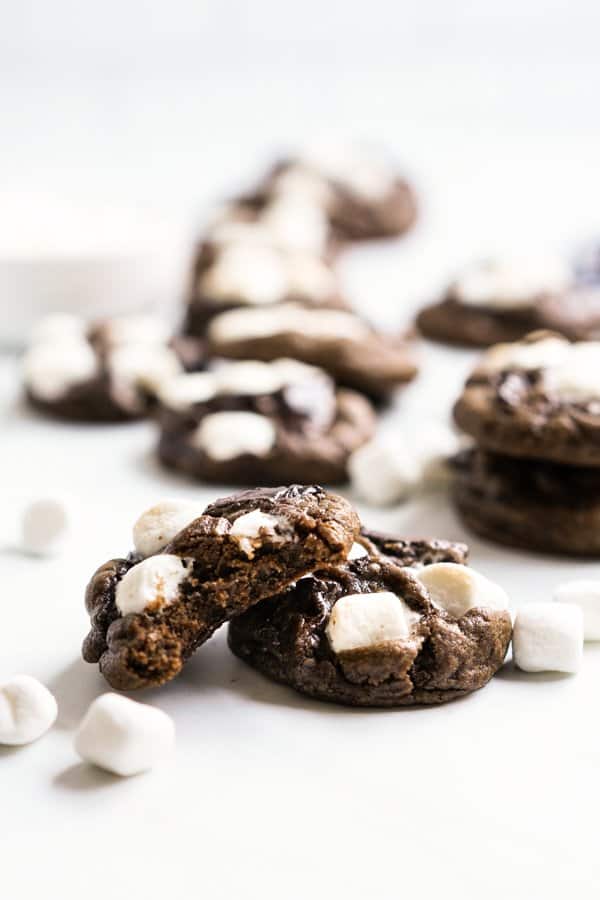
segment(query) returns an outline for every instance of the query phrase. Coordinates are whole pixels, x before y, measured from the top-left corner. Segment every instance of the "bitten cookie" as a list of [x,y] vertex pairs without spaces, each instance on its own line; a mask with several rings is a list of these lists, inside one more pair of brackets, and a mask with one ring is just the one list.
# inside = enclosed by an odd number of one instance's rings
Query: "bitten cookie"
[[197,339],[172,337],[166,323],[152,315],[133,315],[113,318],[89,325],[79,317],[61,314],[47,317],[39,323],[23,360],[23,376],[27,398],[34,407],[50,415],[67,420],[90,422],[117,422],[141,418],[149,412],[161,383],[179,373],[201,369],[205,361],[204,344]]
[[552,461],[572,466],[600,466],[600,343],[586,342],[571,344],[563,338],[546,332],[536,332],[521,342],[494,347],[484,355],[454,408],[455,421],[484,449],[510,456]]
[[534,460],[516,459],[479,450],[461,452],[453,461],[454,472],[453,499],[459,514],[467,526],[476,534],[498,543],[543,553],[595,557],[600,556],[600,468],[578,467]]
[[534,329],[543,327],[546,320],[543,310],[545,305],[560,301],[571,281],[571,273],[567,264],[559,258],[550,257],[546,259],[514,260],[488,260],[469,266],[451,283],[441,300],[422,310],[417,317],[417,324],[421,332],[431,339],[453,344],[471,346],[488,346],[496,343],[516,341]]
[[160,427],[159,457],[165,465],[200,480],[222,483],[275,485],[292,482],[309,483],[313,481],[330,484],[347,480],[346,465],[351,453],[372,437],[376,424],[375,412],[366,397],[349,390],[336,390],[332,380],[320,369],[287,359],[281,359],[270,363],[248,361],[226,364],[212,372],[181,375],[165,384],[159,395],[160,405],[158,416]]
[[184,328],[186,334],[203,336],[210,320],[220,313],[239,307],[266,307],[287,301],[293,301],[308,307],[345,307],[337,279],[331,267],[317,254],[295,249],[286,249],[247,236],[243,239],[207,242],[200,246],[195,260]]
[[212,354],[229,358],[269,361],[282,357],[288,357],[325,369],[338,384],[358,390],[375,399],[384,399],[395,387],[412,379],[417,371],[413,351],[405,337],[392,337],[378,333],[360,318],[350,312],[324,309],[307,309],[297,304],[289,303],[266,309],[239,309],[224,313],[213,319],[208,330],[208,343]]
[[[462,564],[467,549],[456,545],[422,542],[410,543],[379,537],[374,543],[372,537],[365,540],[375,544],[375,552],[352,552],[347,563],[326,567],[305,577],[279,595],[261,602],[229,624],[229,645],[235,654],[268,677],[318,699],[355,706],[388,707],[443,703],[483,687],[502,665],[511,637],[512,628],[507,597],[501,588]],[[396,546],[402,567],[389,560]]]
[[135,551],[125,558],[109,560],[95,572],[86,590],[86,606],[92,626],[82,646],[85,661],[98,664],[103,675],[115,689],[130,690],[163,684],[177,675],[188,657],[223,623],[260,600],[284,590],[287,585],[319,566],[346,559],[360,526],[353,508],[343,499],[316,486],[293,486],[276,489],[257,489],[236,494],[213,503],[202,512],[190,504],[163,503],[143,514],[134,527]]

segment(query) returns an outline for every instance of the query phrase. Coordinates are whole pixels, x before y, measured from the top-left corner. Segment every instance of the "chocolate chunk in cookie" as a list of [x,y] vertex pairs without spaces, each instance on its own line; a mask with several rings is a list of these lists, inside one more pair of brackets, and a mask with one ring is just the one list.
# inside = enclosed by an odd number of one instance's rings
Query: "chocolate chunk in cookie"
[[249,361],[226,364],[211,372],[180,376],[165,384],[159,395],[161,403],[158,417],[161,430],[159,457],[164,464],[200,480],[222,483],[275,485],[284,482],[303,482],[339,483],[346,480],[346,464],[351,454],[372,436],[376,423],[375,413],[367,398],[352,391],[336,390],[332,380],[320,369],[288,359],[282,359],[269,363]]
[[[279,595],[261,602],[229,623],[229,645],[234,653],[267,676],[318,699],[356,706],[393,707],[447,702],[484,686],[502,665],[513,631],[503,590],[463,564],[466,548],[440,542],[406,542],[378,536],[375,553],[352,554],[346,564],[325,567],[305,577]],[[390,560],[396,553],[404,568]]]
[[545,461],[516,459],[479,450],[462,451],[454,460],[455,480],[453,487],[453,499],[461,518],[472,531],[494,542],[543,553],[596,557],[600,556],[600,469],[557,464]]
[[544,325],[543,305],[563,296],[572,279],[568,265],[559,258],[550,257],[543,259],[515,260],[487,260],[470,266],[453,281],[440,301],[422,310],[417,319],[418,327],[425,336],[447,343],[470,346],[487,346],[497,343],[518,340],[531,331]]
[[125,558],[113,559],[101,566],[91,579],[86,592],[86,605],[92,627],[82,646],[85,661],[98,664],[107,681],[116,689],[129,690],[163,684],[177,675],[188,657],[226,621],[256,603],[285,589],[287,585],[320,566],[346,559],[360,526],[353,508],[343,499],[316,486],[293,486],[273,489],[262,488],[240,493],[213,503],[200,514],[188,505],[177,510],[171,502],[146,511],[134,528],[135,551]]
[[115,422],[136,419],[146,415],[153,406],[156,394],[162,382],[185,370],[193,371],[203,367],[205,360],[204,343],[192,338],[171,338],[169,328],[160,318],[149,315],[134,315],[118,317],[91,324],[76,316],[51,316],[39,323],[23,361],[23,377],[29,402],[41,411],[66,420],[93,422]]
[[510,456],[553,461],[567,465],[600,466],[600,342],[583,342],[572,344],[559,336],[539,331],[520,343],[496,346],[485,354],[468,382],[454,410],[455,421],[484,449]]
[[390,337],[377,332],[357,316],[349,312],[324,309],[306,309],[297,304],[288,303],[266,309],[240,309],[221,314],[212,320],[208,332],[208,342],[212,354],[229,358],[270,361],[283,357],[289,357],[324,369],[341,385],[358,390],[375,399],[382,399],[397,386],[412,379],[417,371],[412,349],[407,339]]

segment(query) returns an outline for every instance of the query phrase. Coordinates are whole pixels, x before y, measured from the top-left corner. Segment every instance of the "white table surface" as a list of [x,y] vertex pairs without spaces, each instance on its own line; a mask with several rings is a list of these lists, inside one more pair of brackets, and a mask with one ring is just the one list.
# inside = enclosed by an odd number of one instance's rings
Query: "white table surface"
[[[521,674],[509,663],[483,692],[444,707],[410,711],[356,711],[314,703],[260,677],[230,655],[222,632],[197,654],[176,682],[140,697],[172,714],[179,740],[173,762],[140,777],[122,781],[80,763],[72,747],[73,727],[106,684],[78,655],[87,626],[82,590],[97,564],[130,548],[130,526],[140,511],[166,495],[211,500],[227,488],[194,486],[161,471],[152,458],[153,428],[148,424],[96,428],[52,424],[26,410],[20,402],[14,359],[0,357],[0,483],[2,503],[0,678],[23,671],[41,678],[55,693],[61,710],[56,728],[31,747],[0,750],[0,898],[134,898],[392,898],[406,896],[540,900],[599,896],[600,645],[587,645],[579,676]],[[95,10],[64,1],[14,5],[0,34],[3,137],[0,187],[35,212],[36,195],[157,210],[190,230],[207,199],[229,188],[272,149],[324,130],[383,139],[411,165],[424,195],[422,223],[407,240],[357,250],[342,263],[349,292],[361,308],[383,325],[397,326],[459,261],[495,246],[565,246],[600,230],[600,138],[597,125],[597,6],[592,3],[448,3],[398,4],[344,5],[349,20],[340,34],[336,17],[343,5],[307,3],[293,13],[285,3],[155,4],[106,2]],[[389,510],[360,509],[368,523],[407,535],[469,539],[474,567],[503,584],[516,606],[548,598],[562,579],[600,575],[600,564],[550,559],[495,547],[467,535],[440,494]],[[69,491],[83,510],[69,553],[54,560],[32,560],[13,549],[16,512],[25,499],[49,491]],[[403,395],[386,426],[413,429],[422,416],[446,417],[472,355],[425,346],[420,380]],[[10,315],[10,301],[2,296],[1,315]]]

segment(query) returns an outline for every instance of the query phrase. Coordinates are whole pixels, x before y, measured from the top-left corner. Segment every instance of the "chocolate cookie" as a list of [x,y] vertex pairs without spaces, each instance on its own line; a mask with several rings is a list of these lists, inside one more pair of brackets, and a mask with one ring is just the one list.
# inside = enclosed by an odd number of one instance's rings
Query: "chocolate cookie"
[[159,384],[181,372],[203,368],[205,360],[204,343],[194,338],[171,338],[168,326],[157,317],[148,315],[122,316],[90,325],[78,317],[67,315],[53,315],[39,323],[23,362],[23,372],[27,398],[32,405],[47,414],[67,420],[87,422],[118,422],[140,418],[147,414],[153,405]]
[[454,459],[455,481],[453,487],[453,498],[460,516],[471,530],[485,538],[502,544],[545,553],[595,557],[600,556],[600,469],[562,465],[534,460],[513,459],[480,450],[463,451]]
[[497,346],[486,353],[465,388],[454,409],[455,421],[484,449],[510,456],[547,460],[574,466],[600,466],[600,343],[586,342],[571,344],[562,337],[539,331],[519,343]]
[[417,371],[412,349],[405,337],[392,337],[378,333],[361,319],[349,312],[323,309],[307,309],[292,303],[266,309],[240,309],[221,314],[211,321],[207,336],[209,347],[213,354],[229,358],[269,361],[282,357],[289,357],[321,368],[328,372],[338,384],[358,390],[375,399],[382,399],[395,387],[413,378]]
[[[503,663],[513,630],[503,591],[462,564],[466,548],[422,541],[413,544],[379,536],[375,553],[352,554],[346,563],[322,568],[303,578],[279,595],[265,600],[229,623],[229,646],[235,654],[268,677],[318,699],[356,706],[387,707],[445,703],[484,686]],[[398,548],[403,568],[390,560],[389,549]]]
[[518,340],[531,331],[544,325],[543,307],[563,295],[571,280],[570,268],[561,260],[552,257],[544,260],[488,260],[470,266],[451,283],[441,300],[421,311],[417,318],[417,326],[426,337],[446,343],[469,346],[489,346],[496,343]]
[[291,300],[307,307],[323,307],[344,308],[346,304],[341,295],[338,281],[330,265],[315,253],[282,248],[247,236],[245,240],[238,239],[220,242],[205,242],[200,247],[195,261],[184,329],[187,334],[203,336],[213,316],[238,307],[265,307]]
[[226,364],[212,372],[182,375],[165,384],[160,394],[159,422],[161,430],[159,457],[165,465],[204,481],[239,484],[280,484],[284,482],[315,482],[332,484],[346,481],[346,464],[352,452],[368,440],[375,431],[376,415],[369,401],[360,394],[346,390],[336,390],[332,381],[322,370],[283,358],[271,363],[249,361]]
[[293,485],[287,488],[250,490],[212,503],[200,514],[189,505],[162,504],[146,512],[134,526],[135,551],[125,558],[113,559],[97,569],[86,591],[86,607],[93,625],[82,646],[85,661],[98,664],[105,678],[115,689],[130,690],[163,684],[177,675],[188,657],[226,621],[261,600],[284,590],[287,585],[320,566],[346,559],[360,527],[356,514],[345,500],[318,487]]

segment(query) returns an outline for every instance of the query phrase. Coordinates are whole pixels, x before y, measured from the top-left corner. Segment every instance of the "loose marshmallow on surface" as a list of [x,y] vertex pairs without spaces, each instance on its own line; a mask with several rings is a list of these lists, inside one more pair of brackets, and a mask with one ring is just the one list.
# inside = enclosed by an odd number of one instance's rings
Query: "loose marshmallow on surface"
[[293,303],[284,303],[268,309],[237,309],[222,313],[213,319],[209,327],[209,337],[216,342],[224,342],[266,337],[271,335],[294,332],[313,338],[363,340],[371,333],[369,327],[352,313],[327,309],[309,309]]
[[93,701],[79,726],[74,742],[76,751],[82,759],[120,776],[134,775],[151,769],[173,753],[175,746],[175,727],[172,719],[161,710],[129,699],[114,693],[106,693]]
[[506,593],[501,587],[467,566],[453,563],[436,563],[422,568],[416,576],[426,589],[432,603],[458,619],[469,610],[475,608],[484,608],[496,610],[507,610],[509,605],[509,599]]
[[589,641],[600,641],[600,581],[586,580],[575,580],[561,585],[556,589],[553,599],[560,603],[572,604],[581,609],[584,617],[584,640]]
[[583,615],[581,609],[574,605],[554,602],[541,602],[528,604],[518,611],[514,624],[513,639],[513,657],[517,666],[525,672],[559,671],[573,673],[577,672],[581,664],[583,649]]
[[510,343],[499,343],[484,353],[477,366],[478,371],[495,372],[510,368],[528,370],[550,367],[565,361],[569,354],[571,345],[565,338],[552,336],[529,342],[525,341]]
[[56,496],[37,499],[26,506],[22,513],[20,546],[25,552],[42,556],[46,555],[50,556],[61,552],[68,540],[71,533],[73,521],[73,507],[69,498]]
[[330,645],[335,653],[361,648],[368,648],[388,641],[403,640],[410,638],[412,626],[422,617],[414,611],[398,596],[390,591],[348,595],[340,598],[332,609],[326,632]]
[[401,440],[397,445],[381,441],[376,438],[361,447],[352,454],[348,462],[348,471],[354,491],[367,502],[374,505],[387,505],[405,499],[417,484],[421,473],[421,466],[415,455],[402,446]]
[[203,506],[194,503],[175,500],[165,500],[148,509],[138,518],[133,528],[133,538],[136,551],[145,557],[158,553],[182,530],[203,513]]
[[219,461],[226,461],[247,453],[259,456],[266,456],[276,443],[276,428],[272,421],[264,415],[248,412],[219,412],[205,416],[191,438],[191,444],[204,451],[210,458]]
[[54,342],[34,344],[26,353],[23,360],[23,372],[25,383],[35,396],[50,402],[58,400],[66,394],[72,387],[94,378],[100,372],[98,359],[91,345],[84,339],[76,337]]
[[23,745],[36,740],[52,726],[57,716],[57,704],[55,698],[45,686],[35,678],[25,675],[16,675],[0,687],[0,744],[9,745]]
[[179,588],[188,571],[184,562],[180,557],[168,554],[160,554],[146,559],[130,568],[117,585],[115,595],[115,603],[122,615],[141,613],[148,609],[158,609],[179,599]]
[[569,268],[562,259],[553,257],[543,258],[485,260],[469,266],[454,283],[453,292],[462,304],[502,310],[510,310],[530,307],[541,295],[562,291],[568,286],[570,279]]

